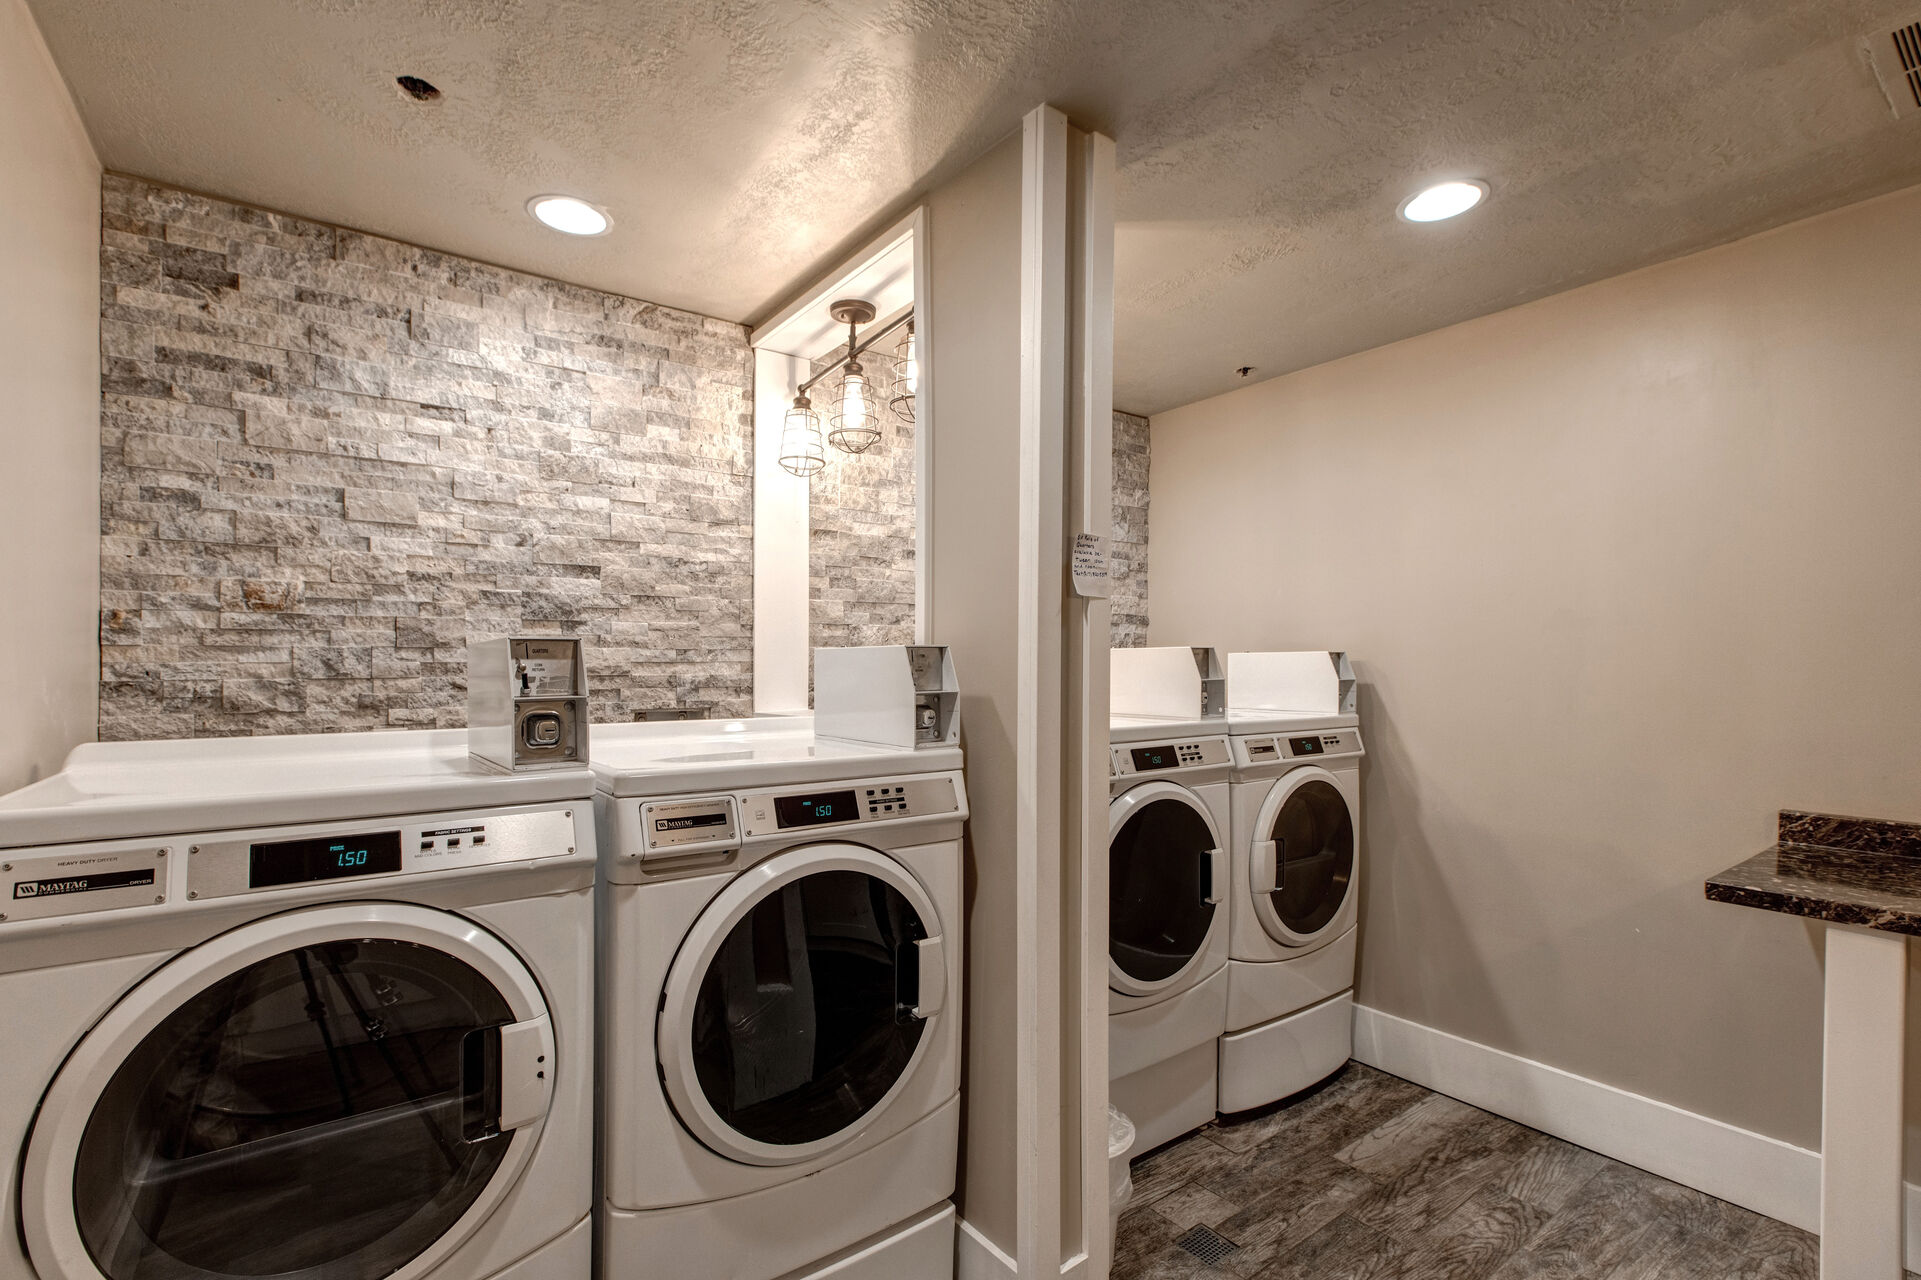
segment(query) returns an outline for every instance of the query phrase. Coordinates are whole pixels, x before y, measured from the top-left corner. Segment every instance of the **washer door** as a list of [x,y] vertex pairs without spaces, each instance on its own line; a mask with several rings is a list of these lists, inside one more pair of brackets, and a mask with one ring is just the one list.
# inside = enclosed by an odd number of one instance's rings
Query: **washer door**
[[1203,959],[1227,876],[1224,842],[1206,805],[1194,791],[1169,781],[1156,781],[1132,788],[1110,804],[1110,987],[1126,995],[1151,995],[1179,983]]
[[1258,918],[1271,937],[1287,946],[1305,946],[1318,941],[1339,917],[1352,889],[1356,859],[1355,816],[1332,774],[1310,766],[1290,772],[1275,783],[1257,819],[1250,854],[1250,889]]
[[678,1118],[705,1146],[737,1162],[770,1166],[804,1162],[853,1141],[883,1113],[925,1060],[931,1025],[942,1013],[947,980],[945,941],[934,902],[910,871],[876,850],[850,844],[826,843],[791,849],[758,864],[730,882],[693,924],[669,972],[657,1033],[657,1052],[664,1084]]
[[20,1204],[29,1253],[42,1280],[331,1280],[419,1276],[439,1264],[497,1207],[529,1157],[533,1141],[514,1132],[543,1120],[551,1094],[556,1044],[534,976],[504,944],[476,924],[444,912],[395,904],[357,904],[292,912],[243,926],[180,955],[127,994],[84,1038],[54,1080],[29,1137]]

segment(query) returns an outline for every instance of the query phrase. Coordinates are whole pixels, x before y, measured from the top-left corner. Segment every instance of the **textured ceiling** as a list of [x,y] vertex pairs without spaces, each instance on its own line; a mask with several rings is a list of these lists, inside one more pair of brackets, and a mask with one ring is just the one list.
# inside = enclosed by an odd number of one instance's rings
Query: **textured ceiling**
[[[1921,115],[1896,123],[1857,52],[1856,37],[1911,16],[1915,0],[1531,0],[1326,0],[1154,3],[1137,0],[686,0],[30,0],[109,167],[730,319],[758,321],[917,190],[959,169],[1043,100],[1116,137],[1120,161],[1116,404],[1148,414],[1238,385],[1237,365],[1273,376],[1921,180]],[[1459,222],[1417,228],[1394,219],[1395,203],[1422,181],[1456,174],[1487,178],[1494,198]],[[525,199],[554,190],[608,205],[616,228],[600,240],[568,240],[530,221]],[[433,80],[445,99],[414,104],[392,85],[402,72]]]

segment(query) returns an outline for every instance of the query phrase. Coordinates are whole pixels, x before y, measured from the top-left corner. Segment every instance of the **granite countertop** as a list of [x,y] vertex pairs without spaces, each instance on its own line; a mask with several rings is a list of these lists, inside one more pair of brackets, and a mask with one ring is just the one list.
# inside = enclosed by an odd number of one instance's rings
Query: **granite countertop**
[[1779,843],[1705,881],[1707,899],[1906,935],[1921,936],[1921,824],[1786,811],[1779,813]]

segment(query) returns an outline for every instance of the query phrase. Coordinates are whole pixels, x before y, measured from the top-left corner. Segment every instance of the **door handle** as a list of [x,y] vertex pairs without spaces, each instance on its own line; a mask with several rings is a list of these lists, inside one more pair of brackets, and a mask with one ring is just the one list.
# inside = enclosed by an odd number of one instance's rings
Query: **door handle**
[[1227,891],[1226,861],[1224,851],[1219,848],[1207,851],[1209,890],[1203,901],[1210,905],[1218,904],[1225,898]]
[[910,1011],[915,1018],[924,1020],[941,1011],[944,1006],[947,978],[944,937],[938,935],[915,941],[919,973],[916,1002]]
[[549,1016],[542,1015],[530,1020],[499,1027],[500,1115],[497,1128],[505,1132],[537,1124],[547,1114],[552,1097],[555,1075],[555,1039]]
[[1254,842],[1251,850],[1250,865],[1251,891],[1256,894],[1271,893],[1279,887],[1279,852],[1277,842],[1273,841]]

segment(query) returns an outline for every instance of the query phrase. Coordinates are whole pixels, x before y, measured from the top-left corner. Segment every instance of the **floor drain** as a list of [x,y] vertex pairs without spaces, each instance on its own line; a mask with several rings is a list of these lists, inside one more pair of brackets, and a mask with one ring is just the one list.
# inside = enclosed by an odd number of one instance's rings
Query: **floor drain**
[[1240,1246],[1204,1225],[1197,1225],[1173,1241],[1180,1248],[1206,1263],[1211,1264],[1218,1262],[1237,1250]]

